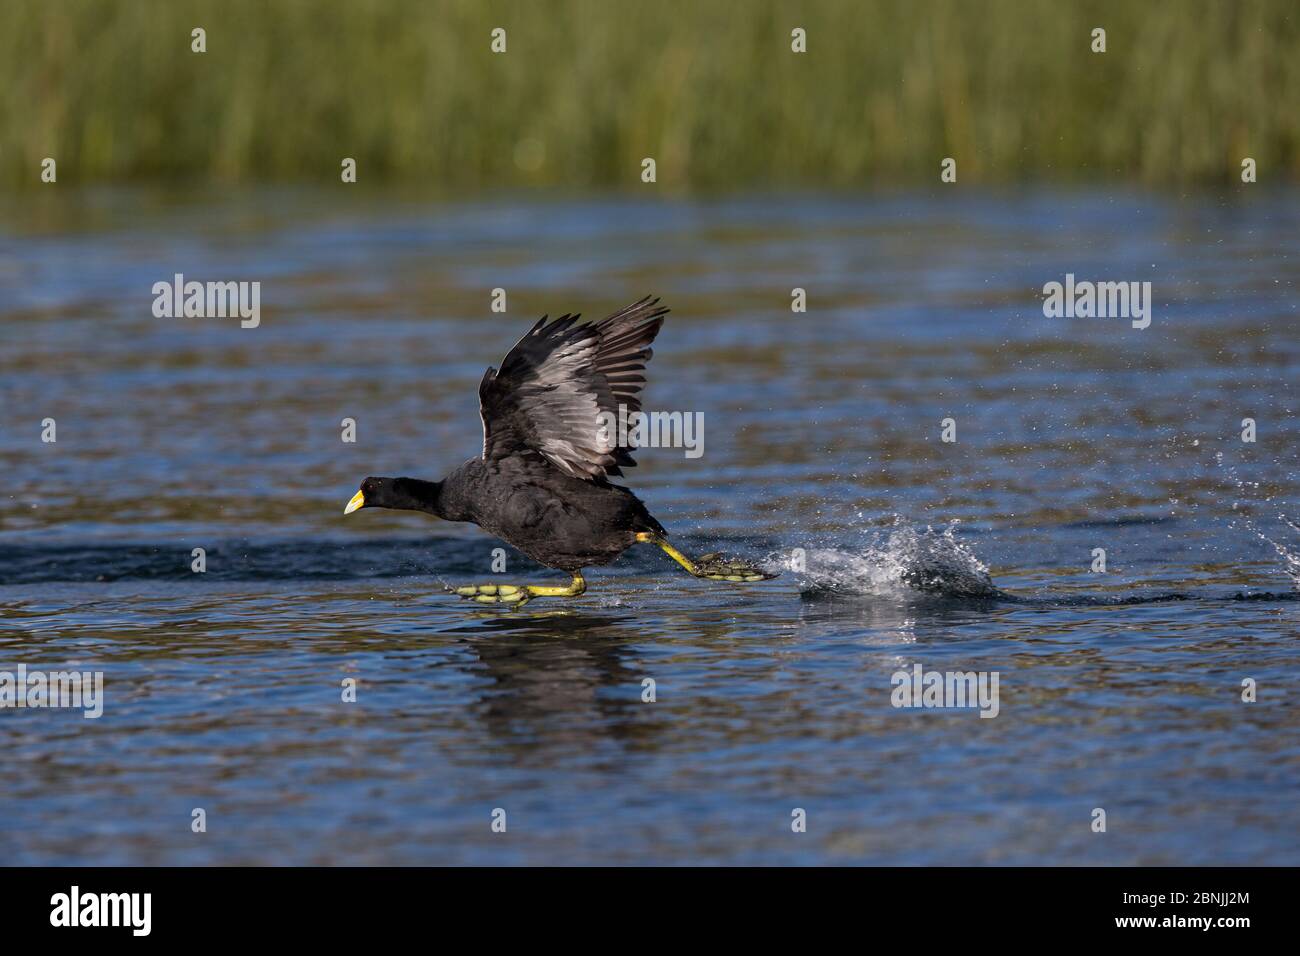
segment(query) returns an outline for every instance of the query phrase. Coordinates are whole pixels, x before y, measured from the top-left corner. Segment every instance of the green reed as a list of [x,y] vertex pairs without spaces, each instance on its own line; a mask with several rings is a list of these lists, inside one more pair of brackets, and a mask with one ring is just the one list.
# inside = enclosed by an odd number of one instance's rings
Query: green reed
[[[1258,160],[1261,182],[1300,177],[1300,10],[1293,0],[1070,2],[1066,0],[703,0],[515,2],[496,0],[6,0],[0,34],[0,184],[38,189],[42,158],[57,158],[59,183],[157,180],[338,182],[341,158],[356,158],[361,183],[399,181],[439,190],[520,188],[640,188],[641,160],[655,157],[659,191],[741,187],[854,187],[938,181],[941,158],[956,158],[959,182],[1131,180],[1160,185],[1237,182],[1243,156]],[[198,25],[207,30],[207,53],[191,53],[189,32]],[[807,29],[808,53],[791,53],[790,30]],[[1090,30],[1107,29],[1107,53],[1090,52]],[[507,53],[489,51],[492,28],[507,29]]]

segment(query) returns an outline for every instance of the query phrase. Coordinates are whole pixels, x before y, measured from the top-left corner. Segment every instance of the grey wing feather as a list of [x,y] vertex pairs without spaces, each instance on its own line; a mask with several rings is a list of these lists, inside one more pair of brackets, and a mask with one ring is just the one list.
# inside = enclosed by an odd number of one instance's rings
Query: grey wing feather
[[641,411],[640,392],[645,383],[644,370],[653,353],[650,347],[669,309],[658,306],[659,299],[648,297],[598,322],[577,325],[578,315],[566,315],[550,322],[545,316],[508,352],[499,370],[489,367],[479,386],[480,410],[484,428],[483,459],[488,460],[531,450],[544,456],[569,475],[596,480],[622,473],[620,468],[634,465],[631,442],[620,444],[619,429],[606,427],[618,419],[620,405],[629,413]]

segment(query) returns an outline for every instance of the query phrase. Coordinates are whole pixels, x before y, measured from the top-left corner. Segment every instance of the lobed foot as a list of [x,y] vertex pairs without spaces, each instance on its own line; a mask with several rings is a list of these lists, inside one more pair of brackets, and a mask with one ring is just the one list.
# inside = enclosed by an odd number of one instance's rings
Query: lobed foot
[[528,602],[533,596],[527,586],[486,584],[482,585],[469,585],[452,588],[448,586],[447,591],[467,600],[483,604],[507,604],[518,607]]
[[708,553],[693,560],[694,572],[696,576],[712,580],[736,583],[747,583],[773,579],[779,575],[765,571],[752,563],[739,558],[727,558],[718,553]]
[[552,585],[515,585],[499,584],[469,585],[446,589],[461,598],[483,604],[503,604],[519,607],[536,597],[577,597],[586,591],[586,583],[580,572],[575,572],[571,584],[562,586]]

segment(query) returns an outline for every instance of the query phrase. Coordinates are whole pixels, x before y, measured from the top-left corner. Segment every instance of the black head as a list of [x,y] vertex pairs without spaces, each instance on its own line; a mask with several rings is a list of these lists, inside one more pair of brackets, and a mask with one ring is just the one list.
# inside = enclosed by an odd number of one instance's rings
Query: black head
[[441,489],[440,483],[408,478],[372,477],[363,480],[358,491],[346,505],[344,515],[349,514],[361,508],[377,507],[394,509],[422,511],[437,514]]
[[394,479],[385,477],[367,477],[362,482],[358,491],[347,504],[344,511],[345,515],[364,507],[390,507]]

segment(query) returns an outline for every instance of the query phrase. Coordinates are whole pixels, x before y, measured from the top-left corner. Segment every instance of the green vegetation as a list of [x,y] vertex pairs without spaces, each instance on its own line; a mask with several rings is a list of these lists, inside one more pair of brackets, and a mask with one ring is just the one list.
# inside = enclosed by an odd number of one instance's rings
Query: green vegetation
[[[0,185],[38,189],[41,160],[56,157],[59,183],[156,180],[337,182],[343,156],[357,159],[360,182],[401,181],[439,189],[638,187],[643,156],[657,159],[658,189],[672,191],[775,186],[870,186],[900,182],[937,182],[942,157],[956,157],[960,183],[1128,179],[1162,185],[1237,182],[1242,157],[1256,158],[1261,182],[1300,178],[1300,9],[1294,0],[1067,2],[1063,0],[635,0],[410,0],[5,0],[0,41]],[[793,27],[807,29],[807,54],[790,52]],[[490,31],[507,29],[507,53],[490,52]],[[1107,30],[1107,53],[1090,52],[1092,28]],[[190,52],[192,28],[207,30],[207,53]]]

